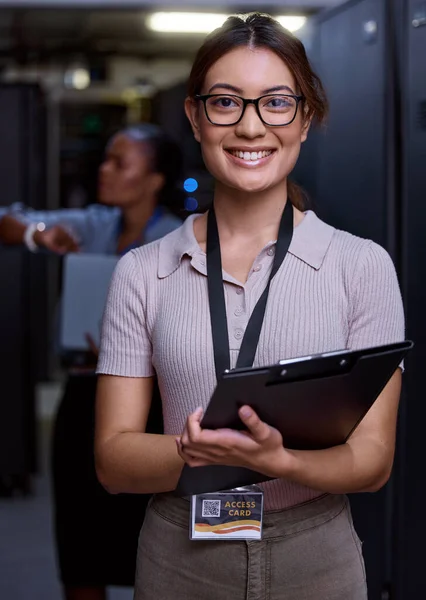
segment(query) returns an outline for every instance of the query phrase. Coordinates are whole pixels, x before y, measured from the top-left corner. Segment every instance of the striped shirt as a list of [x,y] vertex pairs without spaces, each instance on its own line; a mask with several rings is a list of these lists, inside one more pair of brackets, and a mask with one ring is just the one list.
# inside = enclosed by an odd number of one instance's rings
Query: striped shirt
[[[165,434],[181,435],[187,416],[199,406],[206,407],[216,384],[207,283],[206,256],[199,246],[194,234],[193,223],[198,215],[191,215],[182,226],[162,239],[130,252],[120,260],[113,277],[105,310],[98,373],[135,377],[148,377],[157,374],[163,403]],[[358,349],[404,340],[404,317],[400,291],[394,266],[387,252],[375,243],[333,228],[320,220],[311,210],[295,229],[288,254],[272,282],[254,366],[271,365],[283,359],[343,349]],[[223,271],[231,361],[231,368],[235,366],[245,329],[251,314],[266,285],[273,261],[275,242],[271,240],[256,257],[245,285]],[[263,483],[266,510],[277,510],[308,501],[322,494],[285,479]]]

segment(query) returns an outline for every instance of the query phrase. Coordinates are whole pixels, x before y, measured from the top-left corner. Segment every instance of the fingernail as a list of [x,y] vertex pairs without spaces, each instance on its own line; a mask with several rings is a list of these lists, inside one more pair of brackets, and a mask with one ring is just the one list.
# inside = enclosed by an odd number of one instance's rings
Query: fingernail
[[243,417],[247,418],[251,416],[252,414],[252,412],[250,408],[248,407],[244,407],[240,409],[240,413]]

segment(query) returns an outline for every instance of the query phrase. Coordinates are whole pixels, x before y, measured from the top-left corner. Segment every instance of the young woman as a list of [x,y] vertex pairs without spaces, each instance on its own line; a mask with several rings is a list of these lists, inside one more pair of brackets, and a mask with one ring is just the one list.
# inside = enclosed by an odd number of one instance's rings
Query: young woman
[[[401,373],[398,369],[374,405],[347,443],[324,451],[291,451],[277,430],[267,425],[246,405],[239,410],[247,432],[202,430],[199,423],[216,384],[217,350],[210,321],[209,282],[215,274],[224,290],[231,369],[236,365],[250,315],[266,287],[283,229],[292,236],[288,250],[271,283],[254,365],[270,365],[282,359],[345,348],[361,348],[404,339],[403,309],[395,271],[387,252],[374,243],[335,229],[304,208],[301,195],[288,179],[313,120],[323,122],[327,105],[321,83],[310,67],[302,44],[269,16],[254,14],[244,17],[233,17],[209,36],[196,57],[190,77],[186,111],[207,167],[216,180],[213,208],[207,214],[191,216],[181,228],[161,240],[125,255],[116,269],[107,304],[98,370],[96,456],[99,479],[110,492],[155,493],[139,539],[135,598],[156,600],[198,598],[213,600],[279,598],[290,600],[360,600],[368,597],[360,542],[354,530],[346,493],[375,491],[386,483],[392,468]],[[189,500],[172,495],[184,465],[240,465],[268,475],[273,480],[263,484],[265,511],[262,541],[193,542],[189,538]],[[144,434],[149,407],[154,369],[158,377],[163,403],[165,435]],[[215,224],[218,232],[223,270],[207,268]]]
[[[95,373],[96,355],[88,363],[71,366],[53,429],[52,462],[56,543],[60,574],[66,600],[105,600],[107,586],[133,586],[138,535],[143,519],[148,497],[123,495],[113,497],[104,490],[97,480],[93,456],[96,379]],[[16,244],[26,242],[33,250],[38,247],[61,253],[80,251],[90,253],[123,255],[131,249],[160,238],[180,226],[182,222],[172,211],[183,207],[183,194],[181,190],[182,158],[179,147],[159,128],[150,124],[140,124],[117,133],[108,144],[99,175],[99,203],[84,209],[68,209],[52,211],[33,211],[14,206],[0,221],[0,239],[3,243]],[[161,411],[160,400],[157,393],[153,399],[152,427],[161,430]]]

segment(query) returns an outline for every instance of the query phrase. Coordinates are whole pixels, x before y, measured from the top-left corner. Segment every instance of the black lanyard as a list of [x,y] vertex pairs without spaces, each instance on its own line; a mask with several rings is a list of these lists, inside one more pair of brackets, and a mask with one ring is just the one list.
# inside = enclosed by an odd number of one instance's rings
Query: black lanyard
[[[213,207],[208,212],[207,235],[207,265],[208,287],[215,365],[217,380],[221,377],[224,371],[230,368],[230,356],[226,309],[221,260],[220,244],[216,218]],[[293,232],[293,207],[289,198],[281,218],[273,266],[266,287],[256,305],[249,320],[241,345],[236,367],[249,367],[253,365],[264,317],[271,282],[283,262],[291,243]]]

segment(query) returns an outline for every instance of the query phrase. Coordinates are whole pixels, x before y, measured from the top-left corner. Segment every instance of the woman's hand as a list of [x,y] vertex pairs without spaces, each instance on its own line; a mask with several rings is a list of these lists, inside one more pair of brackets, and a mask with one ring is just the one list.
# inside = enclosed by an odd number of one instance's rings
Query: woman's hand
[[182,437],[176,439],[179,456],[191,467],[214,465],[240,466],[252,469],[274,478],[282,477],[285,470],[285,465],[290,457],[283,445],[283,440],[279,431],[263,422],[249,406],[242,406],[239,411],[239,417],[248,430],[242,431],[227,429],[210,430],[201,428],[200,424],[203,414],[201,407],[188,417]]
[[97,361],[99,357],[99,348],[93,337],[90,333],[86,332],[85,334],[85,338],[88,345],[90,351],[96,360]]
[[37,231],[34,235],[34,240],[37,246],[45,248],[57,254],[65,254],[69,252],[79,252],[79,246],[76,240],[70,232],[64,227],[60,225],[55,225],[43,231]]

